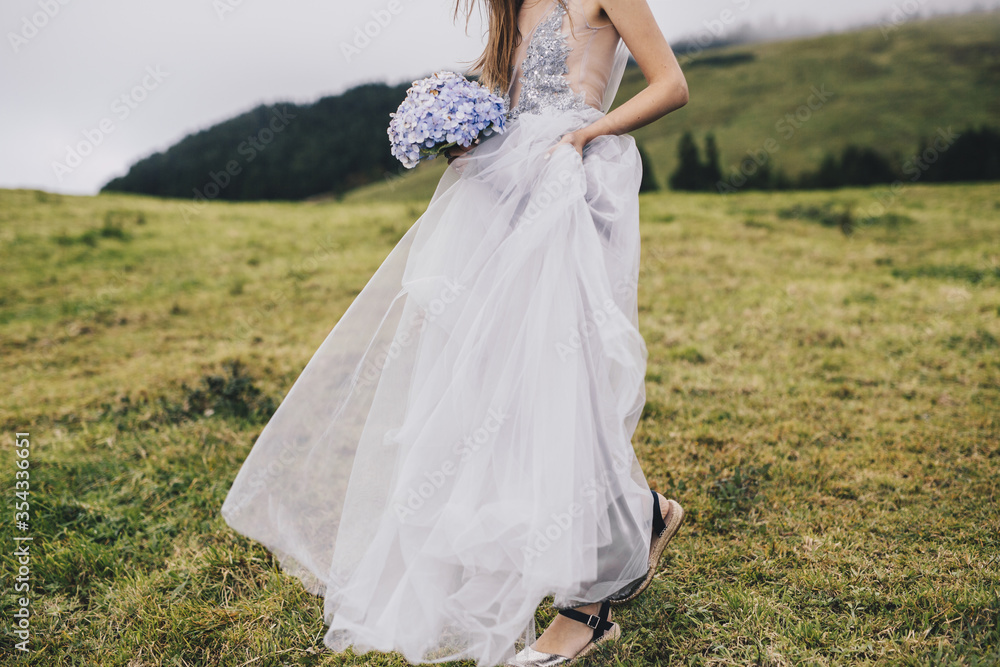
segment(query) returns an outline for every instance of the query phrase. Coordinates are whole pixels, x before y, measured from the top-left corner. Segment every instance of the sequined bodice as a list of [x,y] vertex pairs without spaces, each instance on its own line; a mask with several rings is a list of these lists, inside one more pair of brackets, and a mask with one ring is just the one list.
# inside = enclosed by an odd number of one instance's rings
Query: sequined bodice
[[557,0],[542,0],[543,5],[550,5],[531,33],[524,37],[525,41],[515,56],[510,85],[504,96],[510,109],[509,119],[513,120],[523,113],[539,113],[547,109],[561,110],[594,108],[601,109],[604,95],[610,80],[620,38],[613,25],[594,27],[588,23],[579,5],[579,0],[565,0],[565,6]]

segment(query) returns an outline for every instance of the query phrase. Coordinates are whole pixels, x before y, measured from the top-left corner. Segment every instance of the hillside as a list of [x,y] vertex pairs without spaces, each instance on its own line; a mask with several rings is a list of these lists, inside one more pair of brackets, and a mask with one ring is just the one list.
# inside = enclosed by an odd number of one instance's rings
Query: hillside
[[[768,43],[732,45],[681,58],[691,91],[691,101],[685,108],[633,133],[648,151],[657,181],[663,186],[676,166],[677,143],[684,131],[692,131],[700,145],[708,131],[716,133],[724,176],[735,173],[740,161],[771,146],[770,163],[793,176],[817,168],[827,152],[839,153],[849,142],[873,148],[900,164],[915,151],[920,139],[950,126],[957,133],[971,125],[996,124],[1000,114],[1000,11],[907,23],[887,32],[877,27],[848,33]],[[429,199],[446,164],[443,160],[424,164],[412,173],[404,173],[389,152],[385,128],[407,87],[370,84],[303,106],[278,104],[272,109],[261,107],[188,137],[171,148],[136,163],[126,176],[113,180],[103,190],[191,198],[197,192],[212,200],[303,199],[319,195],[344,196],[356,202],[377,199]],[[617,103],[637,93],[646,84],[641,72],[634,65],[625,72]],[[262,135],[285,109],[292,115],[264,144],[254,145],[250,138]]]
[[127,174],[108,183],[101,191],[136,193],[169,197],[238,200],[302,199],[322,193],[339,193],[360,185],[381,180],[385,172],[398,170],[399,165],[387,149],[386,126],[390,110],[394,110],[406,92],[407,85],[368,84],[354,88],[339,96],[326,97],[308,105],[281,104],[260,107],[187,137],[164,152],[154,154],[133,165]]
[[[692,131],[701,146],[706,132],[716,133],[724,176],[732,174],[750,151],[760,153],[772,138],[779,148],[771,154],[772,164],[792,175],[817,168],[827,152],[839,153],[849,142],[875,148],[900,163],[915,152],[921,138],[934,135],[938,128],[952,127],[956,133],[971,125],[997,125],[1000,114],[1000,11],[934,19],[904,24],[885,34],[877,27],[849,33],[708,50],[682,63],[692,96],[688,106],[632,134],[648,150],[657,180],[663,185],[676,166],[677,141],[685,131]],[[423,165],[405,179],[361,188],[346,195],[347,200],[429,198],[445,163]],[[620,104],[646,86],[639,69],[627,69],[616,103]],[[802,107],[810,102],[814,88],[830,95],[823,104],[812,99],[815,110]]]

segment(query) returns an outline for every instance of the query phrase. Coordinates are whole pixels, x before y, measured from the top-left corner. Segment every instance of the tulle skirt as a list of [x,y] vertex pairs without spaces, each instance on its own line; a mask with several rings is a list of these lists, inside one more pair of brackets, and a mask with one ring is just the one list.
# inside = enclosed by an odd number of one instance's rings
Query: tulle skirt
[[253,446],[222,506],[223,519],[235,530],[262,543],[310,592],[324,596],[325,644],[333,649],[397,651],[412,663],[473,659],[482,667],[499,664],[535,637],[534,612],[550,594],[556,607],[573,607],[613,597],[633,587],[647,572],[653,508],[651,493],[630,441],[645,403],[646,348],[637,326],[640,158],[632,136],[602,135],[588,144],[583,157],[568,144],[545,156],[565,133],[586,126],[604,114],[591,109],[521,114],[502,135],[491,136],[447,168],[425,213],[414,223],[317,350]]

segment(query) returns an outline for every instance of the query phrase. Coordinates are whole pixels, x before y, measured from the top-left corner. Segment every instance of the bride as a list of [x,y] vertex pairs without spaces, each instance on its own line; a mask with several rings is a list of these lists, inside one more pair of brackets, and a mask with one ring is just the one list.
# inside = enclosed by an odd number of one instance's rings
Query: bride
[[[687,83],[645,0],[489,0],[487,49],[474,66],[482,83],[506,98],[510,111],[507,129],[465,149],[456,147],[425,213],[416,220],[316,351],[254,444],[221,507],[230,527],[268,547],[283,568],[324,600],[325,644],[333,649],[397,651],[412,663],[474,659],[481,666],[567,664],[621,634],[609,606],[632,599],[649,585],[663,549],[684,518],[680,505],[650,490],[630,442],[645,402],[646,347],[638,329],[640,157],[629,133],[687,104]],[[609,113],[630,51],[649,85]],[[538,638],[533,620],[537,606],[549,595],[560,613]],[[464,1],[469,14],[477,0]]]

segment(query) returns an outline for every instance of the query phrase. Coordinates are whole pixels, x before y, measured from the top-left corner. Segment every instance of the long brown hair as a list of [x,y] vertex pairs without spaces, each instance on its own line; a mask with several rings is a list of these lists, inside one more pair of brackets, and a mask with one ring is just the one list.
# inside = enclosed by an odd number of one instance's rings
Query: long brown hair
[[[482,0],[488,13],[488,40],[484,52],[472,65],[471,71],[479,74],[480,82],[492,90],[499,87],[502,94],[506,92],[510,84],[514,54],[522,39],[518,25],[519,12],[525,0]],[[478,0],[457,0],[454,17],[458,17],[464,2],[465,8],[467,30],[473,7],[477,4]],[[556,0],[565,8],[565,0]]]

